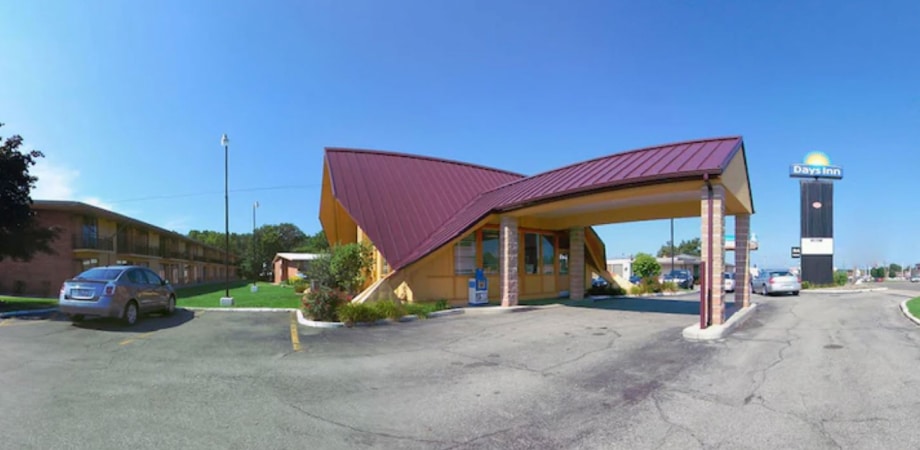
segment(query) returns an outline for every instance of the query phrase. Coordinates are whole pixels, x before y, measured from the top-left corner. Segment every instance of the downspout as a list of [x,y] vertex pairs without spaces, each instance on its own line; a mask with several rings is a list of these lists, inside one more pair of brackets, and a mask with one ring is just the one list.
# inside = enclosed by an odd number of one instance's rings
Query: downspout
[[703,179],[707,187],[708,231],[707,229],[708,257],[709,261],[706,262],[706,277],[707,275],[706,286],[704,315],[701,319],[701,328],[708,327],[711,323],[712,286],[714,281],[713,276],[713,269],[712,265],[713,255],[713,235],[714,231],[713,226],[713,188],[709,179],[709,173],[703,175]]

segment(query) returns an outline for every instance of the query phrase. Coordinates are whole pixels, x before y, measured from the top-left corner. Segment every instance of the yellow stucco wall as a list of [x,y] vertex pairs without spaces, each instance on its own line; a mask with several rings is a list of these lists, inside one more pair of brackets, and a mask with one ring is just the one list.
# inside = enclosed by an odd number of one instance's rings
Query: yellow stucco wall
[[[454,304],[465,304],[468,299],[468,281],[473,275],[455,275],[454,270],[454,247],[455,243],[472,232],[458,238],[424,258],[398,272],[390,274],[383,280],[374,285],[359,297],[359,301],[373,301],[390,298],[398,298],[404,301],[415,302],[424,302],[445,299]],[[569,291],[569,275],[559,275],[558,258],[558,249],[555,250],[556,266],[553,274],[524,274],[522,268],[519,268],[519,300],[555,298],[561,291]],[[488,284],[489,300],[498,302],[500,297],[499,274],[487,274]],[[592,255],[592,248],[603,248],[602,243],[598,242],[601,247],[589,245],[586,260],[588,267],[585,273],[585,286],[589,286],[591,281],[591,272],[596,270],[590,260],[595,259],[604,260],[604,255]],[[474,229],[477,231],[490,222],[487,217]],[[541,230],[520,230],[520,240],[525,232]],[[518,246],[523,251],[523,241]],[[523,257],[519,255],[519,260],[523,263]]]
[[739,151],[734,157],[720,179],[727,192],[726,205],[726,214],[740,214],[742,213],[753,214],[752,198],[750,188],[748,181],[745,155],[743,151]]

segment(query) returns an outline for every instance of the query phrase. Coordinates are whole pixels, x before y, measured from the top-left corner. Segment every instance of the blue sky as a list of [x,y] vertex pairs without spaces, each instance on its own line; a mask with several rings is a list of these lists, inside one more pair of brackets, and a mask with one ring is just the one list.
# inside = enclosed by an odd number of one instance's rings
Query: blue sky
[[[739,134],[745,138],[756,212],[751,225],[761,244],[752,261],[761,265],[790,265],[789,250],[798,240],[798,184],[788,177],[789,166],[811,151],[824,151],[846,174],[835,186],[836,265],[920,262],[916,174],[920,164],[920,33],[920,2],[552,1],[181,1],[131,2],[83,1],[0,2],[0,122],[0,135],[20,134],[48,156],[34,170],[41,178],[34,197],[85,200],[173,230],[223,229],[223,154],[220,133],[230,134],[230,231],[250,231],[253,202],[259,201],[258,223],[292,222],[308,233],[319,231],[318,208],[323,146],[351,146],[425,154],[533,174],[581,160],[643,146],[690,139]],[[669,238],[668,220],[598,227],[611,256],[655,250]],[[676,220],[677,241],[699,236],[699,219]]]

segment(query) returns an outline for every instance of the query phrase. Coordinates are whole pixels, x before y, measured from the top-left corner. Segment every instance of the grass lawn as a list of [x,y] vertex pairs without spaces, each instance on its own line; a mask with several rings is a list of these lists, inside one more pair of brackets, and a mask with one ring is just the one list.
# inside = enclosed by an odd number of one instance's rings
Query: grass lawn
[[0,296],[0,312],[4,312],[20,310],[35,309],[42,309],[56,307],[58,302],[58,298],[40,298],[26,297],[4,296]]
[[920,318],[920,297],[911,299],[907,302],[907,306],[910,313],[916,317]]
[[[258,287],[258,292],[250,292],[250,284],[230,284],[230,296],[234,298],[234,306],[241,308],[269,307],[274,308],[301,308],[301,294],[295,293],[293,287],[287,287],[259,282]],[[177,307],[220,307],[220,298],[224,296],[225,289],[223,284],[218,283],[205,286],[198,286],[177,289]]]

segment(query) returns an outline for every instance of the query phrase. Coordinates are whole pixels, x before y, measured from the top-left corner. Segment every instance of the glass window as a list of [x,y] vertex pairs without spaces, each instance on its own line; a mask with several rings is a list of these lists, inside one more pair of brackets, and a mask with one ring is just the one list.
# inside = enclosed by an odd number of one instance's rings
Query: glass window
[[130,282],[134,284],[147,284],[147,281],[143,274],[140,270],[131,270],[127,272],[127,277]]
[[525,233],[524,240],[524,274],[539,274],[539,241],[540,235],[532,233]]
[[568,231],[561,233],[560,232],[559,236],[559,247],[560,251],[562,250],[566,250],[570,249],[570,235]]
[[476,241],[475,232],[469,236],[465,237],[455,244],[454,252],[455,262],[455,275],[473,274],[476,266]]
[[555,235],[547,235],[541,235],[542,261],[542,274],[552,274],[556,271],[554,269],[555,261],[555,251],[554,247]]
[[84,216],[82,230],[82,242],[86,247],[95,248],[97,243],[98,231],[97,221],[95,217],[89,216]]
[[92,268],[76,276],[75,279],[100,280],[108,281],[109,280],[114,280],[123,273],[123,269],[96,268]]
[[561,275],[569,275],[569,259],[568,250],[560,250],[559,255],[559,270]]
[[500,256],[499,245],[499,231],[487,229],[482,231],[482,264],[484,273],[499,273]]
[[162,281],[160,277],[154,272],[149,270],[144,271],[145,274],[149,284],[154,285],[161,285]]

